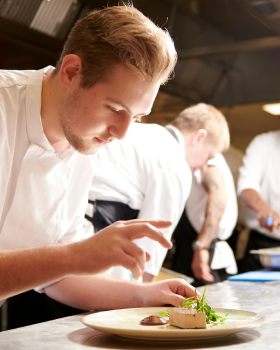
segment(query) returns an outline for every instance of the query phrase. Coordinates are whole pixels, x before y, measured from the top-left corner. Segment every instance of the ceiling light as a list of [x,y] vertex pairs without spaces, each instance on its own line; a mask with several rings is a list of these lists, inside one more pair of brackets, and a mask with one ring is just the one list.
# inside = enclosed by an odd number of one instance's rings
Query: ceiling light
[[262,106],[262,109],[267,112],[274,115],[280,115],[280,103],[275,103],[271,104],[266,104]]

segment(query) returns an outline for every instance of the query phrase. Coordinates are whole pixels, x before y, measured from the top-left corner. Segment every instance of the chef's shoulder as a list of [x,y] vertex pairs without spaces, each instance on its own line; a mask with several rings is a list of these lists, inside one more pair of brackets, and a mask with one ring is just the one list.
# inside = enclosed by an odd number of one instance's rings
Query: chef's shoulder
[[191,179],[191,172],[186,162],[182,151],[178,143],[172,135],[162,126],[155,124],[146,124],[138,123],[133,125],[129,133],[132,141],[133,139],[133,147],[138,158],[143,160],[143,162],[149,170],[155,169],[168,172],[170,176],[173,174],[185,179],[187,178]]
[[26,70],[21,71],[17,70],[0,70],[0,87],[1,89],[5,88],[9,88],[13,87],[17,85],[27,85],[27,84],[30,74],[34,71]]
[[149,151],[154,150],[157,152],[165,150],[169,148],[173,149],[177,151],[178,149],[178,143],[170,133],[163,127],[157,124],[134,123],[130,128],[125,139],[129,141],[135,145],[135,146],[140,148],[144,151]]
[[271,151],[276,150],[280,151],[280,130],[275,130],[277,131],[271,131],[257,135],[253,139],[250,143],[246,151],[246,153],[255,151],[258,152],[259,150],[266,151],[270,153]]

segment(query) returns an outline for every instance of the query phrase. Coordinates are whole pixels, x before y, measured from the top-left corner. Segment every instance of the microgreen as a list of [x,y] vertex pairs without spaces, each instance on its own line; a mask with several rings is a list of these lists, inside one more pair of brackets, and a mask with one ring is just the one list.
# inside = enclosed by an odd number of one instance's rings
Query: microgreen
[[[196,290],[195,288],[195,293],[193,297],[188,298],[184,300],[184,306],[182,307],[177,307],[180,308],[192,308],[198,311],[199,312],[204,312],[206,316],[206,323],[209,324],[217,324],[225,321],[226,319],[227,314],[223,317],[216,314],[216,313],[207,302],[206,298],[205,297],[207,287],[205,287],[204,291],[202,296],[198,295]],[[161,316],[169,317],[169,310],[165,311],[167,312],[162,312],[158,314]]]

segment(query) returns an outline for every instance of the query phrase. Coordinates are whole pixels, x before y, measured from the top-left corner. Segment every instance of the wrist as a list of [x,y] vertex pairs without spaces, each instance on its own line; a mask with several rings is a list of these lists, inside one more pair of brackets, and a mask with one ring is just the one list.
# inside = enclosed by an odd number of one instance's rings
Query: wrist
[[150,296],[151,296],[153,292],[150,290],[151,286],[151,284],[155,284],[154,283],[148,282],[141,283],[137,282],[134,283],[138,284],[135,286],[133,299],[132,302],[138,307],[148,307],[153,306],[155,305],[151,305],[150,300]]
[[81,242],[72,242],[74,243],[70,243],[63,245],[63,264],[66,270],[68,275],[78,276],[83,275],[90,273],[84,265],[83,267],[84,261],[84,259],[79,258],[85,256]]
[[192,250],[195,251],[199,251],[204,249],[207,250],[209,249],[209,245],[205,244],[202,242],[198,240],[194,240],[192,243]]

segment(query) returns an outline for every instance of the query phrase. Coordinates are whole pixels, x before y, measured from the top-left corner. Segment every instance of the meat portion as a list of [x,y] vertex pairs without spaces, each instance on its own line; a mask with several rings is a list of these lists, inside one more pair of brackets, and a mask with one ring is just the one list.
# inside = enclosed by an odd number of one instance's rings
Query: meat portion
[[197,312],[197,310],[193,309],[169,309],[169,324],[177,327],[190,329],[199,328],[206,328],[206,316],[204,312]]
[[162,325],[167,324],[167,321],[163,318],[159,316],[153,315],[150,316],[145,318],[140,321],[140,324],[143,325]]

